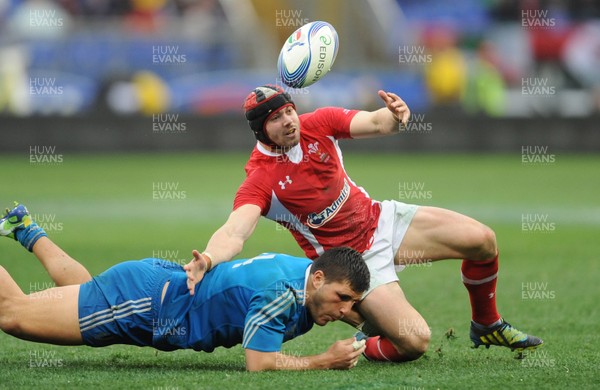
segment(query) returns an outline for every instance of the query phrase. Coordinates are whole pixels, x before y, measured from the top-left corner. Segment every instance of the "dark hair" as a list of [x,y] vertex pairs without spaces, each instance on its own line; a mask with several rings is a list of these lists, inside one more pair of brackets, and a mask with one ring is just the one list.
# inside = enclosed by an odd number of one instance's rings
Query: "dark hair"
[[323,272],[327,281],[330,282],[349,283],[352,290],[358,293],[362,293],[368,290],[370,283],[370,272],[361,254],[352,248],[346,247],[338,247],[326,250],[323,254],[313,261],[311,268],[311,274],[318,270]]

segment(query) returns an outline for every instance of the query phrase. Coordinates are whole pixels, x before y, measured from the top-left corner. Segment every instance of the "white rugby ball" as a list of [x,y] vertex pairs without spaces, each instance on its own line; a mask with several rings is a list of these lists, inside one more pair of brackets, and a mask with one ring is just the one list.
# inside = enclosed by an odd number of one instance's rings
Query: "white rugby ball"
[[304,25],[294,32],[286,41],[281,50],[278,61],[278,68],[279,76],[284,84],[292,88],[303,88],[315,83],[328,73],[335,60],[339,45],[339,41],[337,33],[333,26],[327,22],[319,21],[315,21]]

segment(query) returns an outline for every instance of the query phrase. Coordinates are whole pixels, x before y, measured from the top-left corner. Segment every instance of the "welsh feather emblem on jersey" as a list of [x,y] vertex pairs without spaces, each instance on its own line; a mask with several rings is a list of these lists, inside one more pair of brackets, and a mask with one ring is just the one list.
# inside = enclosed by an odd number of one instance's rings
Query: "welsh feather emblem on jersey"
[[285,181],[279,181],[279,185],[280,185],[282,190],[286,188],[286,184],[292,184],[292,181],[289,176],[286,175]]
[[312,143],[308,144],[308,148],[309,154],[316,154],[318,155],[321,162],[328,162],[330,157],[328,153],[321,152],[319,148],[319,142],[314,142],[316,143]]
[[344,185],[338,197],[334,202],[319,213],[310,213],[307,218],[307,225],[312,228],[318,228],[322,226],[334,217],[349,197],[350,193],[350,188],[349,184],[345,178],[344,181]]

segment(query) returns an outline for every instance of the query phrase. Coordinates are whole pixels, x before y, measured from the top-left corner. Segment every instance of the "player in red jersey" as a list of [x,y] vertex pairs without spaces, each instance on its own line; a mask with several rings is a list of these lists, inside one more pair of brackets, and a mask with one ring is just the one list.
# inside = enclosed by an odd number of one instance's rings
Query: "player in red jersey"
[[[471,218],[449,210],[433,207],[412,205],[394,201],[375,201],[346,174],[337,140],[343,138],[363,138],[390,135],[398,132],[409,120],[410,110],[402,99],[393,93],[378,91],[386,107],[371,112],[328,107],[298,116],[292,98],[277,86],[262,86],[254,90],[246,99],[244,107],[246,116],[258,142],[246,166],[247,177],[236,193],[233,211],[224,225],[213,234],[203,254],[207,264],[215,264],[232,259],[241,251],[244,243],[253,232],[262,215],[288,228],[309,258],[316,258],[326,249],[337,246],[349,246],[362,253],[371,273],[371,286],[352,315],[348,315],[344,320],[370,335],[365,354],[369,359],[399,361],[414,360],[426,352],[431,334],[426,322],[407,300],[399,285],[396,271],[408,264],[445,259],[462,259],[462,280],[469,293],[472,310],[470,336],[475,345],[502,345],[518,351],[535,348],[544,343],[539,338],[520,332],[501,318],[497,311],[495,294],[498,265],[498,253],[495,235],[490,228]],[[186,267],[190,290],[201,278],[205,269],[192,260]]]

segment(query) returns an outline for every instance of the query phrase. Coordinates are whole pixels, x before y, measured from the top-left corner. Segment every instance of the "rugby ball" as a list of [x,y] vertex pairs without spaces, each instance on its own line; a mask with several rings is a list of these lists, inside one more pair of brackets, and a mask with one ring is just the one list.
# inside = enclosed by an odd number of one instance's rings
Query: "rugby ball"
[[286,85],[292,88],[303,88],[315,83],[328,73],[334,62],[338,51],[339,43],[337,32],[331,24],[321,21],[315,21],[304,25],[298,29],[287,39],[282,48],[278,60],[278,70],[281,81]]

